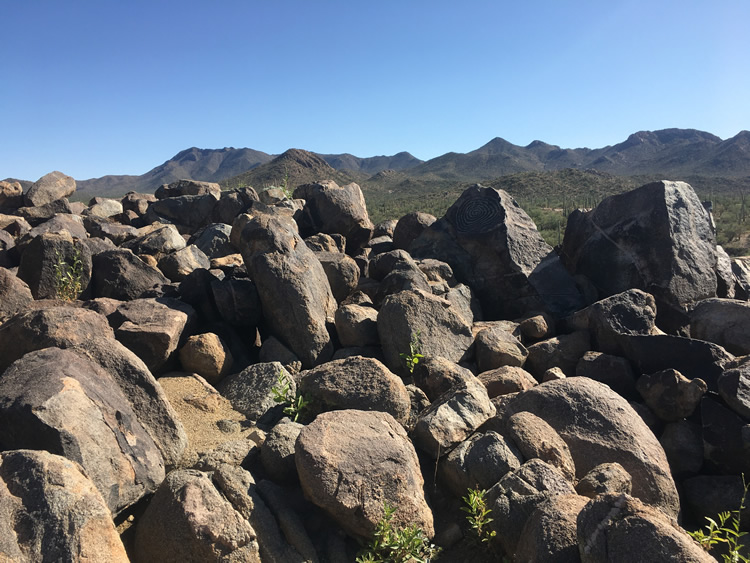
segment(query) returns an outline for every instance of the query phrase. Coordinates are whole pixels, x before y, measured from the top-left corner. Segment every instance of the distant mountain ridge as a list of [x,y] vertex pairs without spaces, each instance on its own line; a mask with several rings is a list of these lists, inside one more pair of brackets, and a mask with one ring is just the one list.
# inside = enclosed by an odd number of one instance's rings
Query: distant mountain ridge
[[[750,131],[742,131],[730,139],[723,140],[713,134],[693,129],[672,129],[653,131],[638,131],[619,144],[596,149],[584,148],[566,149],[537,140],[524,147],[513,144],[499,137],[468,153],[450,152],[424,162],[405,151],[392,156],[358,157],[351,154],[318,154],[292,149],[281,155],[273,155],[247,148],[200,149],[194,147],[185,150],[141,176],[112,176],[78,181],[78,190],[84,195],[121,195],[129,191],[153,192],[159,185],[183,178],[219,182],[228,187],[253,180],[259,188],[265,184],[282,182],[287,175],[290,187],[300,178],[326,179],[315,174],[334,176],[331,170],[336,172],[337,181],[356,181],[396,190],[402,185],[480,181],[490,181],[509,174],[573,169],[591,169],[616,175],[627,176],[656,174],[675,179],[691,176],[738,178],[750,176]],[[306,155],[315,155],[315,165]],[[289,175],[290,167],[298,172]]]

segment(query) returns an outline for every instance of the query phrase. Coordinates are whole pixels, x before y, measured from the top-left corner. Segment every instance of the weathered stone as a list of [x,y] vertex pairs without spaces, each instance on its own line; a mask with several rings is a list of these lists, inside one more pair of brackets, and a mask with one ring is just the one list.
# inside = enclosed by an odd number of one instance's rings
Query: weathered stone
[[110,217],[123,213],[123,207],[121,201],[109,198],[95,197],[90,201],[88,206],[84,213],[85,215],[99,217],[103,218]]
[[421,234],[424,229],[428,227],[436,221],[436,217],[427,213],[417,212],[411,212],[401,217],[398,221],[392,233],[393,242],[395,249],[401,249],[408,250],[412,242]]
[[[705,524],[705,517],[714,518],[720,513],[739,510],[744,491],[742,476],[738,475],[699,475],[686,479],[682,482],[683,488],[683,497],[686,520],[697,523]],[[740,515],[741,530],[747,531],[747,523],[750,518],[750,507],[746,504]]]
[[718,377],[718,390],[721,397],[732,410],[747,420],[750,420],[750,359],[743,359],[729,365],[722,375]]
[[34,300],[33,296],[27,284],[22,280],[5,268],[0,268],[0,324],[8,318],[21,311]]
[[576,490],[578,494],[586,497],[593,498],[600,494],[631,494],[632,488],[632,479],[630,475],[619,463],[614,462],[612,463],[603,463],[593,468],[581,478],[576,486]]
[[297,472],[294,455],[296,441],[302,429],[303,425],[284,418],[276,424],[266,437],[261,447],[260,459],[266,472],[274,480],[278,482],[285,482],[297,480]]
[[707,390],[707,384],[700,378],[689,380],[678,371],[673,369],[669,369],[651,374],[644,374],[638,379],[636,388],[650,409],[664,421],[675,421],[691,415]]
[[307,184],[297,187],[294,191],[294,198],[305,199],[305,205],[301,217],[298,221],[303,236],[307,236],[320,232],[330,234],[338,233],[346,237],[348,254],[364,246],[371,238],[373,227],[368,215],[364,197],[360,188],[357,184],[353,183],[340,187],[333,181],[319,183]]
[[360,274],[359,266],[352,258],[340,252],[315,252],[314,254],[320,262],[327,277],[333,294],[337,302],[341,302],[351,293],[356,289]]
[[512,415],[508,418],[506,424],[508,437],[513,441],[525,460],[537,458],[557,468],[570,482],[575,482],[576,476],[575,464],[567,445],[557,432],[545,421],[532,413],[523,411]]
[[147,211],[149,202],[156,201],[155,195],[151,194],[138,193],[134,192],[128,192],[121,200],[124,211],[130,211],[134,212],[139,216],[143,216]]
[[159,298],[157,299],[134,299],[119,306],[116,312],[109,316],[109,321],[115,332],[115,338],[136,354],[153,373],[160,373],[170,368],[170,364],[183,336],[183,332],[195,321],[195,312],[192,307],[176,299]]
[[499,396],[526,390],[530,389],[535,386],[537,382],[532,375],[520,367],[512,366],[504,366],[492,370],[481,372],[477,377],[486,387],[488,394],[491,399]]
[[8,182],[10,181],[0,181],[0,208],[9,208],[9,209],[21,207],[24,203],[23,198],[23,189],[20,183],[16,181]]
[[460,498],[466,495],[468,489],[474,489],[487,490],[500,480],[507,473],[519,468],[524,460],[522,455],[513,443],[495,431],[483,432],[477,432],[454,448],[448,455],[440,460],[439,469],[443,481],[450,489],[456,497]]
[[166,255],[158,260],[158,267],[171,281],[176,282],[184,280],[193,270],[201,268],[206,269],[210,268],[210,262],[207,256],[195,245],[191,245]]
[[461,196],[448,210],[445,216],[428,227],[411,243],[410,252],[416,258],[435,258],[450,264],[458,280],[470,286],[478,294],[484,313],[491,319],[520,317],[531,311],[545,310],[557,315],[568,314],[582,307],[581,297],[572,279],[564,269],[553,249],[545,243],[533,222],[510,196],[501,190],[475,185],[466,189]]
[[473,381],[474,377],[471,371],[439,356],[429,356],[419,360],[412,375],[416,386],[422,390],[432,402],[453,388],[460,387],[465,381]]
[[261,562],[255,530],[232,506],[214,486],[207,474],[193,470],[178,470],[170,473],[159,488],[138,523],[135,540],[135,558],[140,561],[200,561],[213,562],[226,561]]
[[34,183],[24,195],[24,202],[26,206],[33,207],[39,207],[57,200],[71,196],[76,190],[76,183],[73,178],[57,171],[54,171],[44,176]]
[[625,400],[605,385],[586,378],[573,377],[549,382],[519,394],[508,406],[509,413],[529,411],[546,421],[567,443],[575,464],[577,476],[581,477],[597,465],[606,462],[619,462],[633,478],[633,495],[660,508],[669,515],[676,517],[679,512],[679,500],[675,485],[669,472],[667,459],[655,436]]
[[634,288],[642,289],[654,295],[659,306],[660,326],[669,331],[677,330],[686,323],[685,305],[716,295],[717,280],[715,271],[717,259],[715,235],[707,212],[691,187],[683,182],[662,181],[645,185],[635,190],[606,198],[592,212],[574,211],[568,219],[561,255],[571,273],[586,276],[598,289],[602,298]]
[[589,351],[582,356],[577,365],[575,371],[576,376],[589,378],[607,385],[620,395],[628,399],[636,398],[636,377],[630,364],[625,358],[597,352]]
[[717,297],[732,299],[736,298],[736,278],[732,270],[732,260],[722,246],[717,244],[716,248],[717,254],[717,263],[716,267],[717,283]]
[[693,475],[699,473],[703,465],[704,451],[701,425],[687,420],[682,420],[666,424],[664,430],[659,438],[670,465],[673,476]]
[[226,345],[217,334],[210,332],[189,337],[179,352],[180,363],[185,371],[196,373],[202,376],[210,383],[215,384],[231,371],[234,358]]
[[199,181],[187,179],[183,179],[169,184],[164,184],[155,190],[154,197],[159,200],[168,198],[192,195],[214,195],[217,199],[221,194],[221,186],[217,183]]
[[435,459],[439,458],[468,437],[488,419],[495,415],[496,411],[482,383],[472,376],[461,382],[455,387],[436,399],[419,417],[412,434],[412,439],[417,447]]
[[701,400],[700,409],[704,450],[704,458],[709,468],[720,472],[735,474],[750,473],[750,435],[748,423],[716,400],[707,395]]
[[523,367],[528,351],[519,340],[499,326],[482,329],[477,333],[474,343],[478,371],[483,372],[504,366],[510,366]]
[[568,376],[575,375],[576,366],[585,353],[591,349],[590,339],[588,331],[578,331],[571,334],[561,335],[533,344],[527,348],[528,352],[524,368],[540,381],[545,371],[553,367],[558,367]]
[[57,348],[47,348],[29,353],[13,363],[0,378],[0,441],[6,449],[38,449],[66,457],[80,464],[102,494],[109,509],[116,514],[155,489],[164,477],[164,463],[159,449],[138,420],[128,400],[111,375],[92,361],[71,351]]
[[375,297],[376,306],[380,306],[386,297],[404,291],[421,291],[427,294],[433,294],[432,289],[426,276],[418,267],[399,263],[395,266],[393,270],[388,273],[379,284]]
[[116,563],[128,563],[129,560],[115,528],[110,511],[100,493],[90,479],[82,473],[79,465],[63,457],[43,451],[16,450],[0,452],[0,514],[5,515],[0,520],[0,560],[19,563],[38,561],[104,561]]
[[548,314],[538,314],[523,319],[519,324],[519,329],[521,333],[526,340],[536,341],[552,337],[554,336],[554,321]]
[[111,219],[94,216],[88,216],[84,218],[84,225],[88,233],[94,238],[107,239],[117,245],[123,244],[125,242],[138,236],[138,230],[129,225],[124,225]]
[[351,409],[366,411],[374,410],[388,413],[404,426],[407,422],[411,405],[408,393],[401,379],[390,371],[378,360],[357,356],[339,360],[334,360],[302,373],[299,383],[299,391],[310,399],[309,411],[314,414],[330,410]]
[[384,503],[397,508],[392,523],[398,527],[414,524],[423,530],[427,537],[433,537],[433,516],[423,497],[423,480],[416,453],[403,428],[387,413],[343,410],[323,413],[301,431],[296,443],[295,459],[301,484],[306,496],[331,516],[343,529],[356,536],[370,537],[374,531],[377,523],[382,518]]
[[251,365],[240,373],[230,375],[222,380],[218,386],[220,393],[230,401],[235,409],[243,413],[251,420],[255,420],[267,424],[273,424],[281,418],[284,405],[275,401],[273,390],[275,386],[279,392],[285,384],[289,384],[289,395],[294,396],[297,389],[296,381],[278,361]]
[[103,252],[92,257],[92,278],[91,283],[94,297],[105,297],[122,300],[130,300],[139,298],[150,292],[157,290],[164,284],[168,284],[170,280],[155,268],[148,265],[130,251],[117,249]]
[[400,268],[419,269],[418,265],[406,250],[393,250],[387,252],[381,253],[371,259],[369,265],[369,276],[377,281],[381,281],[392,271]]
[[459,362],[472,342],[471,329],[465,319],[457,314],[446,300],[421,291],[405,291],[387,297],[380,308],[378,316],[378,330],[381,344],[389,368],[397,374],[406,375],[408,371],[401,354],[411,354],[410,346],[414,340],[418,340],[417,351],[425,356],[439,356],[454,362]]
[[219,198],[218,194],[210,193],[201,195],[186,195],[169,197],[150,203],[146,217],[150,220],[173,223],[193,233],[211,223],[212,214]]
[[261,305],[256,286],[250,279],[229,279],[217,280],[210,283],[210,288],[217,311],[223,320],[231,326],[252,330],[256,328],[262,319]]
[[74,239],[67,232],[59,234],[48,233],[37,236],[28,243],[22,254],[18,271],[18,277],[27,283],[35,299],[59,298],[76,299],[82,294],[87,293],[92,274],[92,257],[87,247],[78,239]]
[[67,199],[62,198],[40,206],[28,207],[21,207],[14,212],[27,221],[31,226],[37,226],[43,222],[52,218],[57,214],[71,214],[72,210],[70,204]]
[[333,347],[326,323],[333,318],[337,306],[327,278],[320,262],[286,221],[266,216],[260,216],[247,223],[242,230],[241,245],[243,258],[258,291],[266,319],[269,323],[275,336],[282,340],[300,359],[304,367],[310,367],[327,361],[333,353]]
[[532,459],[523,464],[520,468],[507,474],[487,492],[487,496],[493,519],[491,526],[496,532],[496,540],[507,554],[514,554],[527,521],[539,505],[554,496],[575,494],[573,487],[558,469],[538,459]]
[[185,240],[174,225],[168,224],[155,223],[139,230],[140,234],[136,237],[125,242],[120,247],[131,250],[136,254],[142,255],[144,254],[148,255],[167,254],[185,248],[186,244]]
[[230,244],[231,225],[223,223],[214,223],[209,225],[192,238],[190,242],[198,248],[210,259],[222,257],[236,253],[236,249]]
[[353,304],[342,304],[336,311],[334,317],[337,335],[342,346],[347,347],[352,347],[375,346],[379,345],[379,338],[377,326],[377,320],[378,312],[375,308]]
[[708,553],[671,519],[660,511],[628,495],[603,494],[590,501],[581,511],[577,519],[577,535],[580,555],[582,563],[591,563],[603,561],[665,561],[670,560],[694,563],[709,563],[715,561]]
[[520,535],[515,554],[515,560],[544,563],[570,563],[579,561],[578,541],[576,533],[578,515],[589,500],[585,497],[574,495],[555,495],[539,503],[529,517]]
[[690,337],[708,341],[721,346],[731,353],[737,355],[745,355],[750,354],[750,304],[746,302],[730,299],[711,298],[700,301],[690,312]]

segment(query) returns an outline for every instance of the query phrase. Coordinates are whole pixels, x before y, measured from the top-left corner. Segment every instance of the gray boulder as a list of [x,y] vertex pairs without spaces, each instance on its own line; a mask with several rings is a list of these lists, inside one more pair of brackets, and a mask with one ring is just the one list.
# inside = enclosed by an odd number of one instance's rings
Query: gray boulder
[[235,253],[236,249],[230,244],[231,225],[224,223],[213,223],[204,228],[199,234],[191,239],[191,243],[197,247],[210,259],[226,256]]
[[477,377],[486,387],[489,397],[492,399],[500,396],[527,390],[538,384],[537,380],[529,373],[521,367],[513,366],[504,366],[492,370],[481,372]]
[[590,501],[580,512],[577,519],[577,535],[580,555],[582,563],[593,563],[603,561],[665,561],[669,560],[694,563],[708,563],[716,561],[708,553],[671,519],[661,512],[637,499],[624,494],[603,494]]
[[312,502],[321,508],[349,533],[361,537],[370,537],[384,513],[384,503],[397,508],[392,523],[399,527],[414,524],[423,530],[427,537],[433,537],[433,515],[424,498],[423,479],[416,453],[404,429],[388,413],[351,410],[341,410],[321,414],[301,431],[295,447],[295,460],[303,491]]
[[578,331],[571,334],[560,335],[531,345],[527,348],[528,352],[524,368],[540,381],[547,370],[553,367],[558,367],[568,376],[575,375],[576,367],[581,358],[591,349],[590,337],[588,331]]
[[435,258],[449,264],[459,281],[468,285],[477,292],[484,314],[491,319],[514,318],[522,316],[527,312],[545,310],[557,315],[568,314],[583,307],[582,299],[572,279],[564,269],[553,249],[545,243],[532,221],[509,194],[501,190],[475,185],[466,189],[460,197],[448,210],[445,216],[427,227],[411,244],[410,251],[415,258]]
[[373,227],[368,214],[364,197],[360,187],[354,183],[341,187],[332,181],[308,184],[297,187],[294,191],[294,199],[305,199],[305,205],[298,221],[303,237],[321,232],[329,234],[341,234],[347,239],[347,253],[352,253],[366,244],[371,238]]
[[375,308],[352,303],[343,304],[336,310],[334,319],[337,335],[342,346],[350,347],[378,346],[380,342],[377,325],[378,312]]
[[645,185],[635,190],[606,198],[592,212],[574,211],[568,219],[561,255],[570,273],[587,277],[598,290],[601,298],[635,288],[647,291],[656,297],[662,327],[671,332],[686,324],[686,306],[702,299],[715,296],[717,286],[716,269],[717,259],[715,235],[707,212],[691,187],[683,182],[662,181]]
[[718,379],[718,390],[721,397],[732,410],[744,418],[750,421],[750,359],[744,358],[729,365],[722,375]]
[[390,371],[379,360],[358,356],[354,356],[344,359],[331,361],[302,373],[299,382],[299,391],[310,400],[309,411],[311,415],[330,410],[351,409],[366,411],[376,411],[387,412],[403,425],[407,423],[411,405],[409,395],[401,378]]
[[282,482],[294,481],[297,477],[297,473],[294,455],[296,441],[304,425],[292,421],[287,418],[282,418],[266,436],[260,450],[260,460],[266,472],[274,481]]
[[192,195],[214,195],[217,199],[221,194],[221,187],[218,183],[198,181],[187,179],[182,179],[168,184],[164,184],[155,190],[154,195],[156,199],[162,199],[169,198]]
[[76,183],[73,178],[58,171],[54,171],[44,176],[34,183],[24,195],[24,202],[26,206],[33,207],[39,207],[57,200],[71,196],[76,191]]
[[259,547],[254,529],[216,488],[207,474],[194,470],[178,470],[170,473],[158,489],[139,521],[136,531],[134,552],[137,561],[200,562],[241,561],[251,563],[260,563]]
[[230,375],[222,380],[218,385],[219,392],[230,401],[235,410],[241,412],[250,419],[267,424],[273,424],[282,417],[284,406],[275,400],[274,387],[280,392],[285,384],[289,384],[289,396],[294,396],[297,390],[297,385],[295,380],[279,362],[266,362],[251,365],[239,373]]
[[27,284],[22,280],[5,268],[0,268],[0,324],[10,317],[21,311],[34,300],[33,296]]
[[679,512],[679,500],[663,449],[652,432],[625,400],[607,386],[586,378],[573,377],[549,382],[519,394],[507,407],[509,413],[528,411],[546,421],[566,442],[575,463],[577,477],[581,477],[598,465],[605,462],[619,462],[633,478],[633,495],[659,508],[674,518]]
[[152,222],[161,221],[168,223],[173,223],[193,233],[211,223],[213,212],[219,198],[219,194],[209,193],[200,195],[186,195],[169,197],[150,203],[146,218]]
[[102,494],[109,509],[116,514],[155,490],[164,477],[164,463],[160,451],[138,419],[125,395],[110,374],[92,361],[71,351],[57,348],[47,348],[27,354],[12,364],[0,378],[0,441],[6,449],[34,449],[45,450],[78,462]]
[[476,336],[474,343],[478,371],[483,372],[504,366],[511,366],[522,367],[528,355],[528,351],[519,340],[501,326],[492,326],[479,331]]
[[171,281],[155,268],[148,265],[130,251],[117,249],[102,252],[93,256],[92,261],[92,275],[91,284],[94,297],[106,297],[125,301],[139,298],[150,292],[156,291],[164,285]]
[[567,444],[551,426],[541,418],[530,412],[523,411],[511,415],[506,422],[506,434],[519,450],[525,460],[534,459],[540,459],[558,469],[571,483],[576,481],[576,470],[574,461]]
[[87,293],[92,274],[92,258],[89,249],[78,239],[74,239],[68,232],[58,233],[46,233],[35,237],[27,244],[22,254],[18,271],[18,277],[27,283],[35,299],[60,298],[69,300],[76,299],[82,294]]
[[7,516],[0,519],[0,560],[19,563],[31,563],[37,561],[104,561],[116,563],[128,563],[129,559],[113,523],[111,514],[101,494],[89,478],[82,473],[80,465],[63,457],[43,451],[26,450],[0,452],[0,513]]
[[170,224],[165,224],[157,223],[139,230],[141,232],[138,236],[123,243],[120,248],[132,250],[136,254],[146,254],[150,255],[167,254],[185,248],[186,242],[176,227]]
[[210,262],[207,256],[196,245],[189,245],[184,248],[164,256],[158,260],[158,267],[167,278],[174,282],[178,282],[182,281],[193,271],[197,269],[210,269]]
[[386,298],[378,312],[378,333],[388,367],[395,373],[405,376],[409,374],[402,355],[411,353],[410,345],[417,340],[418,352],[427,357],[438,356],[454,362],[460,361],[472,343],[471,328],[465,319],[455,312],[448,301],[423,291],[403,291]]
[[287,220],[266,216],[259,216],[248,222],[241,231],[241,251],[246,267],[256,285],[264,311],[264,315],[275,335],[289,346],[307,368],[327,361],[333,353],[333,347],[326,323],[333,319],[337,305],[322,265]]
[[721,346],[731,353],[739,356],[750,354],[750,303],[731,299],[712,298],[703,300],[696,304],[690,312],[690,337],[711,342]]
[[337,302],[341,302],[356,289],[360,276],[360,269],[354,259],[340,252],[315,252],[315,255],[319,260],[328,279],[333,295]]
[[421,234],[423,230],[431,225],[436,221],[436,217],[427,213],[417,212],[411,212],[401,217],[396,224],[392,235],[394,248],[408,250],[412,242]]
[[589,500],[585,497],[566,494],[553,496],[539,503],[529,517],[522,531],[517,546],[514,560],[521,562],[556,563],[574,563],[580,561],[577,536],[577,516]]

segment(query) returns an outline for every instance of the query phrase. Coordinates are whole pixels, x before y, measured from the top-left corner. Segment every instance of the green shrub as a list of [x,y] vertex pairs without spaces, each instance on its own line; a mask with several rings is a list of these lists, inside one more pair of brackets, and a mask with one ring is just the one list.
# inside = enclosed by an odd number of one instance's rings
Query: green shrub
[[391,522],[396,509],[385,503],[384,508],[384,515],[378,523],[370,545],[361,552],[356,559],[356,563],[427,563],[435,559],[440,552],[440,548],[431,544],[421,529],[413,524],[401,529],[395,528]]
[[416,334],[412,334],[411,340],[409,346],[409,353],[400,353],[399,355],[405,362],[409,373],[413,373],[414,369],[420,360],[424,358],[424,355],[420,353],[421,349],[420,333],[419,330]]
[[70,260],[66,259],[58,250],[57,255],[57,259],[54,265],[55,279],[55,290],[57,298],[66,301],[72,301],[76,300],[82,291],[83,267],[80,250],[75,247]]
[[310,402],[309,398],[305,397],[298,390],[296,393],[291,391],[291,382],[288,375],[282,370],[280,370],[277,379],[277,384],[273,386],[271,390],[273,398],[276,403],[285,405],[283,413],[291,418],[294,422],[298,422],[304,411]]

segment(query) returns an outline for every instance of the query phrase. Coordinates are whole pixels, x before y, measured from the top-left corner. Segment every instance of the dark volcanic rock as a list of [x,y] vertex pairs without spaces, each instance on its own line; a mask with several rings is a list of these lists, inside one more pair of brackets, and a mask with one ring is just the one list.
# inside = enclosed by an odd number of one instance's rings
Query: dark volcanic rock
[[434,258],[449,263],[459,281],[467,284],[477,292],[484,313],[489,319],[516,318],[532,311],[546,310],[556,315],[568,314],[580,308],[584,304],[572,279],[562,266],[552,248],[544,242],[531,219],[505,191],[475,185],[467,189],[448,210],[445,216],[426,228],[410,247],[411,254],[416,258]]

